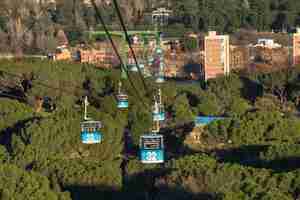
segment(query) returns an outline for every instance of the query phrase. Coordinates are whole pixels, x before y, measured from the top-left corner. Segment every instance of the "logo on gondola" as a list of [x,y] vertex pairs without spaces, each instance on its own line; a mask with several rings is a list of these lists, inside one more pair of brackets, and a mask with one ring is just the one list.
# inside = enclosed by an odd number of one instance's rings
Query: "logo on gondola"
[[146,159],[149,161],[156,161],[157,160],[157,156],[156,152],[147,152]]
[[86,143],[98,143],[102,140],[101,139],[100,135],[94,134],[83,134],[82,137],[83,142]]

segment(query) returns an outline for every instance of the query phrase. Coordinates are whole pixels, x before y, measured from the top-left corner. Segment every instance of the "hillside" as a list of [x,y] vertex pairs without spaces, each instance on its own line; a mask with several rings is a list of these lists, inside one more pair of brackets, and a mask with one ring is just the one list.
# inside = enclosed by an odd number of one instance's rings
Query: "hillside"
[[[167,25],[159,29],[172,36],[181,36],[188,31],[205,32],[209,30],[215,30],[221,33],[234,33],[241,29],[258,31],[293,32],[294,28],[300,25],[300,17],[299,13],[300,5],[299,1],[295,0],[266,0],[262,2],[261,0],[188,0],[184,1],[174,0],[162,1],[138,0],[119,0],[118,2],[124,20],[128,29],[141,30],[152,30],[155,26],[151,19],[151,12],[160,7],[167,7],[173,11]],[[0,43],[0,53],[6,53],[11,52],[19,56],[32,53],[45,54],[53,51],[59,43],[58,32],[64,30],[72,46],[81,42],[86,42],[84,36],[84,32],[90,30],[102,30],[94,9],[88,1],[75,0],[53,1],[43,1],[39,4],[34,1],[19,2],[18,0],[4,0],[0,2],[0,40],[5,42]],[[115,9],[112,3],[107,4],[102,1],[96,1],[106,24],[111,30],[120,30],[119,22],[116,13]]]
[[[127,80],[124,85],[129,95],[130,107],[128,111],[117,110],[115,95],[120,75],[119,70],[107,71],[99,70],[90,65],[83,65],[33,60],[15,61],[4,61],[0,62],[0,90],[8,95],[0,96],[0,161],[2,165],[0,172],[0,189],[2,197],[6,196],[10,199],[19,199],[33,192],[36,196],[32,196],[28,199],[118,199],[122,197],[134,199],[210,199],[214,200],[245,199],[295,199],[299,194],[299,157],[300,123],[298,115],[299,97],[299,89],[298,85],[300,72],[298,68],[284,70],[267,74],[257,74],[237,73],[230,76],[209,81],[206,87],[201,87],[200,83],[182,84],[178,82],[169,81],[162,85],[163,101],[169,116],[161,131],[165,138],[166,154],[166,163],[162,165],[141,165],[138,156],[138,137],[151,129],[151,113],[144,103],[150,106],[151,99],[157,87],[150,78],[146,80],[151,94],[147,94],[136,74],[131,74],[142,98],[141,101]],[[94,119],[102,121],[104,137],[103,143],[94,145],[83,145],[80,140],[80,123],[83,119],[83,111],[82,100],[84,95],[88,95],[90,100],[89,115]],[[225,120],[217,121],[203,128],[199,145],[193,148],[184,142],[194,126],[192,122],[197,115],[224,116]],[[44,107],[40,110],[36,110],[35,97],[49,97],[56,109],[50,110]],[[125,127],[130,129],[132,142],[124,140]],[[29,86],[25,92],[24,80],[29,81]]]

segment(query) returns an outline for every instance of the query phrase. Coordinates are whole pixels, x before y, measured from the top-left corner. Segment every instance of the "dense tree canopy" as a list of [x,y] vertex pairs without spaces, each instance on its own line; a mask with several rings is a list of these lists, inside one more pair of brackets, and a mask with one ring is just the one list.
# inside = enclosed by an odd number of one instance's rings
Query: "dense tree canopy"
[[[154,29],[154,24],[148,19],[151,11],[158,7],[169,7],[173,12],[168,25],[164,31],[173,35],[181,35],[187,31],[202,31],[215,30],[219,32],[233,33],[240,29],[248,29],[260,31],[288,31],[300,25],[300,14],[299,16],[300,3],[296,0],[228,0],[188,0],[184,1],[176,0],[163,1],[143,0],[124,0],[118,1],[124,19],[129,29]],[[42,1],[39,4],[34,1],[28,1],[20,3],[16,0],[3,0],[0,4],[0,37],[3,42],[0,46],[0,51],[4,52],[11,51],[21,56],[24,53],[45,53],[53,51],[58,42],[56,37],[60,29],[64,30],[72,45],[85,40],[84,36],[84,32],[88,30],[102,29],[96,16],[94,8],[90,5],[81,0],[67,0],[63,1],[57,0],[54,4],[47,1]],[[117,16],[113,4],[106,4],[102,1],[96,1],[102,14],[106,24],[112,29],[120,29]],[[195,43],[193,42],[187,45],[188,48],[193,48]]]
[[[298,117],[298,90],[299,68],[269,73],[260,73],[254,74],[238,73],[208,81],[204,88],[195,83],[179,84],[174,81],[168,81],[161,86],[167,119],[162,125],[161,133],[165,136],[166,165],[142,165],[138,159],[139,135],[151,132],[152,125],[151,114],[152,99],[158,88],[150,78],[146,80],[148,91],[146,91],[137,74],[131,74],[139,94],[135,91],[127,80],[123,80],[124,89],[129,95],[130,109],[122,111],[117,109],[115,98],[120,78],[120,70],[100,70],[88,65],[73,64],[32,60],[18,62],[12,61],[0,62],[1,70],[1,90],[10,96],[0,98],[0,162],[3,169],[27,178],[35,184],[41,180],[41,185],[33,188],[54,199],[96,199],[100,197],[111,199],[118,199],[122,196],[134,199],[195,199],[200,198],[216,200],[231,199],[292,199],[297,197],[300,186],[299,159],[300,124]],[[103,143],[95,145],[83,145],[80,140],[80,123],[83,118],[82,99],[85,94],[89,97],[90,105],[87,113],[94,119],[102,121]],[[192,149],[183,141],[194,127],[193,123],[195,115],[219,116],[224,118],[199,129],[201,133],[199,139],[201,145]],[[9,194],[16,200],[21,186],[15,185],[11,191],[5,190],[3,179],[0,183],[1,196]],[[53,109],[43,103],[41,109],[36,109],[37,95],[43,99],[49,98]],[[200,151],[206,154],[200,154],[194,151]],[[129,131],[129,137],[124,133]]]

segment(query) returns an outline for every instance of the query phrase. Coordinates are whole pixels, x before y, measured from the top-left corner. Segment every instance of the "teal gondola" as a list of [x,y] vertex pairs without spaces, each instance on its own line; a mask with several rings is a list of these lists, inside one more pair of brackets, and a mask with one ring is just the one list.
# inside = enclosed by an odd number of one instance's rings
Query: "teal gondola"
[[128,100],[128,96],[125,94],[120,94],[117,96],[118,102],[117,108],[118,107],[120,109],[127,109],[129,106]]
[[89,104],[88,99],[89,98],[85,97],[84,104],[84,121],[80,123],[81,129],[81,142],[84,144],[97,144],[102,142],[102,139],[103,135],[101,131],[102,125],[103,124],[99,121],[95,121],[87,117],[87,107]]
[[141,163],[148,164],[154,164],[163,163],[164,161],[164,142],[163,135],[157,134],[147,134],[149,135],[144,135],[140,137],[140,157]]
[[102,134],[100,130],[102,126],[101,122],[99,121],[86,121],[81,123],[81,140],[83,144],[94,144],[101,143],[102,139]]
[[166,117],[164,106],[162,103],[161,92],[160,88],[158,92],[158,97],[159,101],[158,102],[155,98],[155,102],[153,108],[153,114],[152,112],[153,117],[153,121],[155,122],[159,121],[163,121],[167,118]]
[[128,99],[128,95],[122,92],[122,84],[120,80],[119,85],[117,99],[118,103],[117,101],[117,107],[120,109],[127,109],[129,106]]

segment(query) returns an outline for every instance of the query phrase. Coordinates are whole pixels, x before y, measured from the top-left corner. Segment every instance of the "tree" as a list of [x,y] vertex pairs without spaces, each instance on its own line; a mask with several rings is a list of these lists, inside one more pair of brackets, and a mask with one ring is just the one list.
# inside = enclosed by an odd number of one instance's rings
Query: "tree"
[[214,116],[222,114],[222,108],[219,103],[218,98],[212,93],[205,93],[207,94],[203,94],[200,98],[200,102],[197,107],[198,109],[199,114],[206,116]]
[[10,35],[10,44],[14,52],[17,57],[22,57],[23,53],[24,37],[27,32],[32,30],[36,23],[40,20],[44,13],[48,5],[41,4],[37,4],[32,1],[28,1],[8,0],[4,0],[0,2],[0,13],[8,19],[9,19],[7,27],[8,27],[8,31]]
[[67,46],[69,44],[68,39],[65,34],[63,30],[60,29],[58,32],[56,38],[57,36],[58,45],[60,46],[65,45]]
[[194,119],[194,114],[193,114],[189,104],[189,102],[186,96],[187,95],[181,95],[177,97],[174,104],[174,108],[173,108],[175,112],[175,123],[178,124],[182,124],[193,121]]
[[49,180],[45,177],[35,172],[28,172],[17,167],[13,165],[1,164],[0,169],[0,174],[1,182],[0,180],[1,199],[30,199],[51,200],[55,200],[60,199],[67,200],[71,200],[69,193],[59,192],[55,192],[51,190],[50,184]]
[[241,98],[237,97],[235,98],[233,98],[232,101],[229,106],[227,113],[230,116],[240,116],[244,114],[249,110],[251,109],[251,107],[247,101]]

